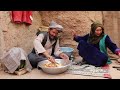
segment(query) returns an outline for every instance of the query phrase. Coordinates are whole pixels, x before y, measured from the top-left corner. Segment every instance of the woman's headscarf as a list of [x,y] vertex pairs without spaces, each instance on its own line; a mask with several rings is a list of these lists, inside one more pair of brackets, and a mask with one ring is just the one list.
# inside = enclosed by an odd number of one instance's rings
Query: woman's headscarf
[[[104,29],[102,24],[98,22],[93,22],[95,23],[91,24],[91,28],[90,35],[88,39],[88,43],[93,44],[97,44],[104,35]],[[100,36],[95,35],[95,31],[97,27],[101,27],[102,28],[102,32]]]

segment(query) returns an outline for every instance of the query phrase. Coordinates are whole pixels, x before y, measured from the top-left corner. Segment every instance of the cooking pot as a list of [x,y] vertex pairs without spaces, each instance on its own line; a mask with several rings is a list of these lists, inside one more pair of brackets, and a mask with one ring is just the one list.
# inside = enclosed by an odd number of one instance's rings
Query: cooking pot
[[43,72],[51,74],[59,74],[64,72],[68,70],[68,68],[72,65],[72,61],[70,61],[70,60],[66,62],[65,60],[61,59],[55,59],[56,62],[62,65],[58,67],[47,67],[44,65],[51,62],[49,60],[45,60],[38,63],[38,67],[40,67],[41,68]]

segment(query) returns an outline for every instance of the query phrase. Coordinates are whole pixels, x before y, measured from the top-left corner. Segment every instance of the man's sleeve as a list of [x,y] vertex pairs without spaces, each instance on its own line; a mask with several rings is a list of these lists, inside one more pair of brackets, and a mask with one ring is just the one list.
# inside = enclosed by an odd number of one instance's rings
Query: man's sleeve
[[44,35],[42,34],[40,34],[36,37],[38,38],[35,38],[34,42],[33,42],[35,50],[37,54],[42,53],[46,51],[42,44],[41,43],[44,37]]

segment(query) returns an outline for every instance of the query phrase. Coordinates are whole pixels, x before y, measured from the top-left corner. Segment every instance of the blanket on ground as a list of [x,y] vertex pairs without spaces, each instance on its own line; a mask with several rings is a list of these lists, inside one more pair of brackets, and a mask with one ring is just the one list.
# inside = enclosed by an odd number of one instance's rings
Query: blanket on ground
[[78,65],[73,65],[68,69],[66,73],[71,74],[81,75],[90,76],[102,77],[107,78],[111,78],[111,76],[109,72],[109,65],[105,65],[104,67],[96,67],[92,65],[85,64],[80,66]]

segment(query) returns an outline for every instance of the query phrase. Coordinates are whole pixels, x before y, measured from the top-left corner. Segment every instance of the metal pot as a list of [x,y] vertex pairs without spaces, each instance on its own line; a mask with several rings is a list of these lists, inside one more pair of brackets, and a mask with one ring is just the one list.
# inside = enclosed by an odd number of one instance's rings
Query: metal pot
[[49,60],[45,60],[38,63],[38,68],[39,66],[42,70],[43,71],[50,74],[59,74],[64,72],[68,70],[68,69],[72,64],[73,63],[69,60],[68,62],[64,62],[66,61],[62,59],[55,59],[56,62],[61,64],[61,66],[59,67],[45,67],[45,64],[51,62]]

